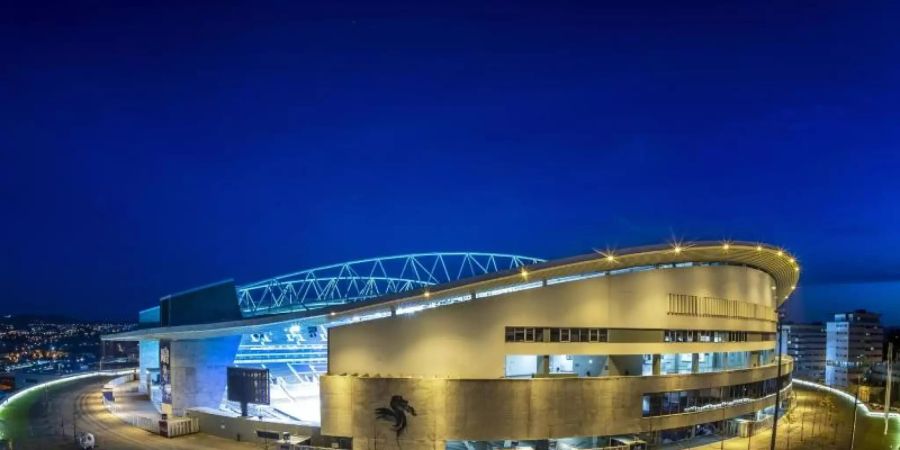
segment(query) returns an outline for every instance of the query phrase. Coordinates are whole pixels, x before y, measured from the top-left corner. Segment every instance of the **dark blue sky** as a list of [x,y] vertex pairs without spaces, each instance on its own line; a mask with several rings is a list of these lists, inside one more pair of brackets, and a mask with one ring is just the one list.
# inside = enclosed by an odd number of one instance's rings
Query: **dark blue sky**
[[401,4],[318,2],[248,2],[216,6],[190,2],[127,7],[126,2],[0,3],[0,202],[0,276],[3,312],[58,312],[85,318],[130,318],[164,294],[227,277],[244,282],[327,263],[370,256],[434,250],[474,250],[508,252],[555,258],[602,248],[658,243],[672,238],[759,240],[784,246],[799,256],[804,269],[791,309],[796,319],[819,319],[836,310],[865,307],[884,312],[888,323],[900,323],[900,35],[898,3],[732,2],[578,3],[449,2],[453,7],[420,1]]

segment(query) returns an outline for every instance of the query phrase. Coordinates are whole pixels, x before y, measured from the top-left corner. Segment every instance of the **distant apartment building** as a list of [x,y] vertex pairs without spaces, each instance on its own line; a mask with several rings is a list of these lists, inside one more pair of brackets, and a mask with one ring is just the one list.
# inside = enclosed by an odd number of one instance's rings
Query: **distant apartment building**
[[786,323],[781,326],[783,335],[781,339],[782,352],[792,357],[795,365],[794,376],[802,379],[819,382],[824,381],[826,369],[826,327],[823,323]]
[[837,387],[848,387],[852,384],[856,384],[858,378],[865,368],[882,360],[883,330],[880,324],[880,315],[863,310],[857,310],[852,312],[835,314],[833,321],[826,322],[826,361],[825,380],[826,384]]

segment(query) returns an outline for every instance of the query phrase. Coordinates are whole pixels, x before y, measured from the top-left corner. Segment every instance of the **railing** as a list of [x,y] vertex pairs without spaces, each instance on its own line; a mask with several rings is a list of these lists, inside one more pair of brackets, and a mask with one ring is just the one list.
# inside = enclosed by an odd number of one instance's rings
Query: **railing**
[[153,418],[145,416],[131,414],[126,416],[123,418],[120,414],[119,417],[124,419],[128,423],[133,426],[155,434],[159,433],[159,425],[158,421]]
[[161,435],[170,438],[199,432],[199,421],[197,418],[185,417],[180,417],[178,418],[170,418],[165,422],[166,428],[162,428],[162,423],[161,421],[159,431]]
[[122,375],[128,373],[132,373],[134,369],[126,369],[128,370],[108,371],[97,371],[82,373],[75,375],[70,375],[58,378],[22,389],[7,397],[0,401],[0,410],[4,409],[9,404],[27,393],[35,390],[45,388],[60,383],[98,376]]
[[329,447],[323,447],[304,445],[298,445],[294,447],[297,449],[295,450],[340,450],[342,449],[338,449]]

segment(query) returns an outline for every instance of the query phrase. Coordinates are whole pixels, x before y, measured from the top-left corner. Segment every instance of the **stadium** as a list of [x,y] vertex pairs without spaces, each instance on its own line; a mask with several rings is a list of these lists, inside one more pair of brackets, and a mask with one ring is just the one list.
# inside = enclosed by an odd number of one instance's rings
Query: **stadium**
[[[216,421],[201,421],[201,431],[234,436],[237,429],[268,428],[306,434],[317,445],[358,449],[471,449],[506,448],[625,449],[718,436],[748,435],[770,426],[777,408],[790,399],[792,360],[775,354],[778,310],[796,287],[800,268],[795,258],[779,247],[747,242],[690,242],[599,252],[551,261],[516,255],[481,253],[431,253],[369,259],[311,269],[237,287],[231,280],[163,297],[157,306],[140,312],[140,329],[105,337],[106,341],[140,341],[139,389],[159,412],[171,416],[217,416]],[[253,426],[241,428],[241,405],[227,399],[227,368],[268,369],[267,404],[249,404]]]

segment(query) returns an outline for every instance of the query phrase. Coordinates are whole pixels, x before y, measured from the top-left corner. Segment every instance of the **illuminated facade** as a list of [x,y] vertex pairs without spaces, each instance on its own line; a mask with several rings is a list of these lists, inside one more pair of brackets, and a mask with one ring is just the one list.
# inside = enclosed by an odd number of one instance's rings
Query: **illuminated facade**
[[[435,269],[453,279],[433,279],[429,284],[398,283],[394,277],[374,272],[340,274],[340,278],[375,277],[395,290],[383,293],[358,282],[351,292],[303,280],[305,275],[290,277],[236,289],[235,300],[242,308],[242,319],[209,324],[164,325],[106,338],[171,341],[172,365],[187,364],[202,350],[196,342],[210,342],[224,357],[206,361],[203,370],[218,370],[222,360],[235,365],[268,367],[272,374],[272,406],[259,409],[266,414],[317,423],[323,436],[342,438],[356,448],[480,448],[509,446],[595,448],[623,444],[639,447],[641,441],[671,442],[706,434],[739,434],[768,425],[779,385],[783,394],[790,392],[792,361],[788,357],[779,362],[775,353],[776,310],[795,288],[800,270],[794,258],[779,248],[747,243],[703,242],[629,249],[546,262],[510,256],[501,266],[475,265],[480,273],[455,276],[452,270]],[[227,344],[228,336],[241,336],[234,344]],[[181,390],[173,380],[173,396]],[[367,298],[354,299],[362,289]]]
[[790,356],[794,361],[794,376],[808,381],[823,382],[825,378],[826,358],[826,328],[824,323],[784,323],[782,327],[783,338],[781,342],[783,347],[783,353]]
[[880,315],[863,310],[858,310],[853,312],[835,314],[833,321],[827,322],[826,327],[827,332],[825,381],[827,385],[841,388],[845,388],[858,383],[858,379],[869,366],[882,361],[883,345],[883,330],[880,324]]

